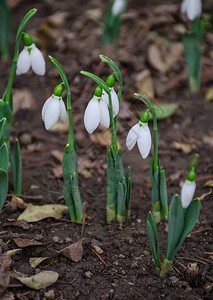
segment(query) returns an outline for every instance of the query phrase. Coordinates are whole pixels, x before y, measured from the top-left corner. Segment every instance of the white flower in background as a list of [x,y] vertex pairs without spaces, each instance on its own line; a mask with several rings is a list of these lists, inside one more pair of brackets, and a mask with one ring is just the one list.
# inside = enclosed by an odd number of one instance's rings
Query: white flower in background
[[194,168],[193,169],[192,168],[188,174],[187,180],[184,183],[181,190],[181,200],[183,208],[187,208],[193,199],[194,193],[195,193],[196,185],[195,181],[196,175]]
[[102,96],[102,88],[98,86],[95,91],[94,95],[87,105],[84,115],[84,123],[85,127],[89,134],[93,133],[96,128],[101,124],[104,128],[109,128],[110,123],[110,119],[109,112],[107,105],[103,100],[101,96]]
[[[55,87],[54,93],[51,97],[47,99],[43,106],[42,111],[42,119],[44,122],[46,130],[48,130],[55,125],[59,118],[65,123],[66,121],[66,108],[61,96],[62,94],[63,89],[61,85]],[[59,93],[55,92],[58,87],[62,88],[61,89],[61,91]]]
[[[119,109],[119,102],[117,94],[114,89],[114,87],[110,88],[110,87],[108,88],[112,91],[110,91],[112,104],[113,114],[113,118],[118,115]],[[109,98],[107,93],[103,90],[102,98],[103,100],[107,105],[109,108]]]
[[26,73],[30,68],[31,65],[33,71],[38,75],[43,76],[45,73],[45,61],[41,52],[32,41],[32,39],[28,34],[24,33],[23,36],[24,45],[24,49],[20,52],[18,59],[17,65],[16,74],[19,75]]
[[123,0],[115,0],[112,6],[112,14],[113,16],[117,16],[123,12],[125,7],[125,1]]
[[138,148],[142,157],[145,159],[149,154],[151,147],[151,134],[147,123],[148,122],[144,123],[140,121],[138,123],[131,128],[127,136],[126,143],[126,145],[129,150],[133,149],[137,141]]
[[196,18],[201,16],[202,12],[202,1],[200,0],[183,0],[182,4],[181,5],[181,13],[186,13],[189,19],[189,20],[193,21]]

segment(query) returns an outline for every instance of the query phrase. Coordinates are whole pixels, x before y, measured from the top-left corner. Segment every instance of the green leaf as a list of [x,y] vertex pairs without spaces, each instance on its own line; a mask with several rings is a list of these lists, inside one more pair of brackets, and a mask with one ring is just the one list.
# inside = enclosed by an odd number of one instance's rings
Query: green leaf
[[193,21],[192,26],[190,32],[191,30],[191,32],[196,34],[199,40],[200,44],[201,44],[203,38],[204,32],[202,22],[203,21],[197,18]]
[[78,177],[76,173],[75,172],[72,176],[71,174],[71,186],[73,199],[75,211],[76,216],[76,220],[78,221],[82,221],[83,219],[83,212],[81,198],[78,185]]
[[62,165],[64,182],[66,186],[70,186],[71,182],[70,175],[72,175],[78,171],[78,166],[77,155],[75,149],[72,145],[68,144],[67,144],[65,148],[63,158]]
[[0,121],[0,141],[1,139],[3,134],[6,121],[6,118],[2,118]]
[[10,10],[5,0],[1,0],[0,3],[0,18],[1,22],[0,31],[0,46],[2,54],[2,57],[3,59],[8,57],[9,53],[9,46],[11,31],[11,19]]
[[122,180],[122,182],[118,183],[117,200],[117,219],[119,223],[123,223],[125,220],[125,213],[126,195],[126,188],[127,190],[125,179],[124,177]]
[[192,230],[196,224],[200,213],[200,199],[194,199],[186,209],[184,217],[184,226],[178,245],[176,246],[175,253],[176,255],[176,253],[182,244],[185,240],[188,235]]
[[168,226],[168,237],[166,247],[166,259],[172,262],[176,253],[175,251],[178,244],[180,240],[181,236],[184,226],[184,211],[181,202],[180,196],[178,195],[174,195],[171,203],[169,211]]
[[114,158],[112,152],[112,148],[109,148],[107,151],[107,222],[110,222],[115,219],[116,211],[116,201],[117,193],[115,175],[115,163]]
[[21,194],[22,190],[22,162],[20,148],[19,140],[17,138],[16,141],[14,148],[15,166],[16,176],[15,174],[16,178],[14,185],[14,191],[17,195]]
[[69,187],[64,187],[63,189],[63,193],[66,204],[69,210],[71,220],[74,221],[76,220],[75,214],[75,210],[73,200],[72,193]]
[[151,212],[149,212],[147,220],[147,228],[150,245],[151,250],[155,263],[156,267],[159,268],[160,268],[160,253],[158,239],[157,229],[155,223],[153,216]]
[[200,155],[196,153],[192,155],[191,156],[189,160],[189,167],[190,169],[194,169],[196,168],[198,164],[200,159]]
[[8,155],[7,145],[4,143],[0,148],[0,212],[3,207],[7,196],[8,188],[8,164],[9,160]]
[[97,84],[101,86],[107,94],[110,94],[110,92],[109,88],[103,80],[97,76],[89,72],[85,71],[81,71],[81,75],[82,74],[94,80]]
[[152,187],[152,204],[154,204],[160,201],[159,188],[159,166],[154,172],[154,160],[153,156],[151,160],[150,171],[150,176]]
[[[160,104],[153,104],[153,107],[155,111],[157,119],[159,120],[168,118],[172,116],[175,112],[179,106],[177,103],[162,103]],[[152,119],[152,116],[149,118]]]
[[0,146],[4,143],[6,143],[9,151],[9,145],[10,131],[12,123],[12,113],[10,109],[9,104],[5,103],[1,98],[0,103],[0,120],[3,120],[1,119],[6,118],[5,124],[4,125],[4,129],[2,133],[2,135],[0,141]]
[[160,194],[161,210],[161,215],[166,219],[168,219],[168,206],[167,191],[167,187],[165,175],[165,172],[163,168],[161,168],[160,171]]
[[131,170],[129,165],[126,172],[126,179],[125,177],[127,189],[126,196],[126,205],[127,211],[127,218],[128,218],[131,216],[129,215],[128,214],[130,214],[131,206]]
[[0,169],[1,169],[5,172],[7,173],[8,171],[9,156],[7,146],[5,143],[0,147]]

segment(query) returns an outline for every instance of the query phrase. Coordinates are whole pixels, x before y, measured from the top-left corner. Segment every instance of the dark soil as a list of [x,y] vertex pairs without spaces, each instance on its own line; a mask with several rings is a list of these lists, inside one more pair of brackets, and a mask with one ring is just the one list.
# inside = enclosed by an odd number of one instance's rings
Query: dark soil
[[[54,86],[60,83],[60,79],[54,67],[48,59],[48,55],[55,57],[64,68],[69,81],[72,97],[74,127],[79,159],[79,183],[86,214],[85,226],[70,222],[68,213],[58,220],[51,218],[30,224],[28,229],[10,225],[21,213],[20,209],[11,210],[10,205],[4,207],[0,216],[0,233],[2,253],[19,247],[14,243],[13,238],[18,237],[53,243],[45,248],[27,247],[12,257],[11,271],[17,271],[29,276],[44,270],[51,270],[59,273],[59,279],[54,285],[39,291],[30,290],[12,277],[8,290],[17,299],[48,299],[45,293],[50,290],[54,291],[53,299],[183,299],[213,299],[213,275],[212,220],[213,198],[211,188],[202,186],[209,180],[213,180],[213,163],[212,159],[213,141],[213,129],[212,125],[213,103],[205,101],[205,94],[212,85],[213,72],[212,53],[213,37],[212,32],[207,33],[203,42],[203,59],[202,88],[198,95],[189,95],[185,60],[182,54],[164,75],[155,69],[148,58],[148,46],[160,37],[175,42],[181,41],[181,34],[174,30],[175,25],[184,23],[187,28],[188,22],[179,15],[179,1],[169,1],[178,7],[171,12],[158,6],[168,1],[128,1],[128,10],[124,17],[118,49],[100,46],[101,29],[94,24],[90,17],[91,13],[100,14],[98,18],[101,22],[110,1],[58,1],[54,0],[38,1],[24,1],[9,1],[14,4],[12,8],[12,25],[11,50],[14,46],[15,36],[19,24],[24,15],[30,9],[35,7],[39,10],[24,29],[38,39],[38,45],[45,55],[47,70],[45,77],[39,77],[30,71],[25,75],[14,77],[14,93],[29,91],[34,104],[30,109],[19,109],[14,117],[11,141],[12,146],[16,138],[20,139],[23,163],[23,201],[35,204],[64,204],[62,193],[63,182],[61,176],[53,173],[53,168],[60,168],[60,163],[53,158],[52,151],[56,150],[62,152],[67,142],[68,134],[67,129],[54,132],[45,131],[41,117],[42,104],[52,93]],[[176,193],[180,193],[180,183],[184,181],[187,175],[189,157],[193,153],[198,152],[201,158],[197,171],[197,184],[196,197],[203,197],[199,222],[178,252],[167,278],[161,279],[156,276],[146,231],[146,220],[148,212],[151,208],[151,187],[149,175],[150,157],[143,161],[136,147],[131,151],[126,150],[125,141],[129,128],[137,122],[138,114],[145,109],[144,105],[133,96],[134,92],[139,92],[136,75],[145,69],[149,69],[154,82],[155,96],[154,102],[178,103],[179,107],[173,116],[158,122],[159,146],[159,157],[166,172],[169,199]],[[105,216],[106,196],[106,147],[111,142],[106,137],[106,131],[100,128],[92,135],[88,135],[83,125],[83,116],[85,108],[93,93],[95,85],[92,81],[80,74],[80,70],[87,70],[105,78],[112,72],[108,66],[100,63],[99,54],[109,55],[119,66],[123,77],[124,85],[119,119],[118,136],[122,149],[122,156],[125,168],[130,164],[132,172],[132,202],[131,221],[121,226],[116,222],[107,225]],[[78,263],[72,262],[57,252],[82,238],[83,245],[83,257]],[[6,86],[12,60],[13,49],[8,62],[0,62],[0,94]],[[35,270],[29,265],[29,258],[39,256],[54,258],[54,265],[41,264]],[[49,17],[58,12],[66,12],[68,16],[59,24],[50,25],[49,29],[44,29],[44,23]],[[187,265],[196,262],[200,273],[194,282],[185,277]],[[162,256],[164,255],[166,239],[166,223],[161,223],[158,228]],[[103,251],[100,255],[104,262],[92,251],[94,244],[98,244]],[[204,12],[212,12],[212,1],[204,1]],[[174,142],[186,145],[181,150],[174,146]],[[5,204],[11,203],[10,193]],[[13,192],[12,184],[8,193]]]

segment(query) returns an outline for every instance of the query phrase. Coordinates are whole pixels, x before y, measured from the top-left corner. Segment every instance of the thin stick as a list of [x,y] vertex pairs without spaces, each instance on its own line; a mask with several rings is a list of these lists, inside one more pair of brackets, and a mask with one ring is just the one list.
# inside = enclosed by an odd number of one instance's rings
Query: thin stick
[[178,259],[186,260],[198,262],[206,265],[206,262],[196,259],[193,259],[185,257],[175,257]]
[[213,263],[213,261],[211,261],[209,260],[196,255],[195,256],[196,258],[201,259],[204,261],[208,262],[209,263]]
[[205,229],[201,229],[196,231],[191,232],[188,236],[189,237],[194,234],[202,232],[202,231],[211,230],[211,228],[203,228]]
[[108,265],[101,257],[92,247],[91,249],[101,261],[106,267],[110,267]]
[[127,226],[125,227],[120,230],[110,234],[110,236],[112,236],[121,232],[124,230],[129,228],[131,226]]

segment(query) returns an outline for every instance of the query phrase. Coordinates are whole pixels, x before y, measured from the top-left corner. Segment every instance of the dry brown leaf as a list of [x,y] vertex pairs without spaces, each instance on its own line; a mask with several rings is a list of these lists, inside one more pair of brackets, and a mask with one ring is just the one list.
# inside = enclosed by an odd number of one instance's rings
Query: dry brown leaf
[[12,197],[11,201],[15,201],[13,202],[17,203],[18,208],[22,209],[26,209],[27,207],[30,203],[25,203],[23,199],[15,195],[12,195]]
[[15,115],[20,109],[27,110],[31,110],[37,108],[37,104],[32,94],[29,89],[25,88],[17,90],[13,90],[13,115]]
[[67,258],[75,262],[77,262],[81,260],[83,253],[82,240],[79,240],[79,241],[75,243],[70,245],[71,246],[66,247],[62,250],[59,253],[66,257]]
[[46,242],[42,243],[34,240],[25,239],[21,238],[13,238],[13,239],[17,246],[20,246],[18,247],[23,248],[33,246],[46,246],[51,245],[51,242]]
[[212,194],[212,189],[210,189],[210,191],[206,193],[204,193],[199,197],[198,197],[201,201],[205,199],[205,197],[206,197],[211,194]]
[[213,137],[208,136],[204,136],[203,138],[203,142],[206,144],[207,144],[212,147],[213,147]]
[[12,256],[20,252],[21,251],[23,250],[21,249],[17,248],[19,249],[13,249],[6,252],[7,255],[11,257]]
[[213,180],[209,180],[205,183],[204,183],[203,187],[213,187]]
[[5,255],[4,254],[1,258],[0,267],[0,296],[4,294],[9,284],[10,278],[10,274],[9,270],[11,263],[11,258],[9,256]]
[[52,150],[51,153],[52,155],[56,160],[57,161],[60,163],[62,163],[63,159],[63,154],[65,153],[59,150],[55,149],[56,150]]
[[63,174],[62,165],[60,165],[54,168],[52,168],[52,171],[55,177],[58,178],[62,178],[63,176]]
[[191,151],[195,148],[194,145],[190,144],[180,143],[175,141],[175,142],[172,143],[172,148],[173,146],[176,150],[180,150],[187,154],[190,153],[191,153]]
[[47,264],[52,265],[54,262],[54,258],[48,257],[31,257],[33,258],[29,258],[29,262],[31,267],[34,268],[36,268],[40,263],[45,262]]
[[212,101],[213,99],[213,87],[212,87],[208,89],[205,95],[205,100],[208,101]]
[[53,284],[57,281],[59,275],[57,272],[49,271],[43,271],[39,273],[30,277],[21,277],[19,273],[13,273],[16,278],[25,285],[33,289],[39,290],[40,289],[45,288]]
[[136,84],[138,89],[138,93],[141,94],[142,94],[146,93],[149,97],[154,98],[154,86],[153,81],[151,77],[151,72],[147,69],[144,70],[136,75]]

